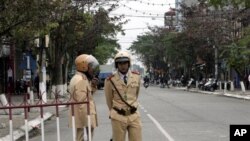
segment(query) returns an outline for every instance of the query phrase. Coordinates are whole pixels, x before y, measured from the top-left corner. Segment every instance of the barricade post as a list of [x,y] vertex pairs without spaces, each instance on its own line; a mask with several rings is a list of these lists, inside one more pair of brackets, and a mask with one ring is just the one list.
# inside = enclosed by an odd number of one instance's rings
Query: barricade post
[[92,141],[91,136],[92,138],[91,133],[92,135],[91,130],[91,119],[90,115],[91,117],[90,112],[90,104],[89,95],[89,91],[87,88],[87,107],[88,121],[88,140],[91,141],[91,139]]
[[[12,102],[11,96],[9,95],[7,104],[2,106],[0,104],[0,110],[8,110],[9,112],[9,133],[10,141],[14,141],[13,130],[13,110],[22,109],[24,110],[25,131],[25,140],[28,141],[29,139],[29,130],[30,126],[28,121],[29,115],[29,110],[32,108],[38,108],[40,109],[41,127],[41,140],[43,141],[45,140],[44,123],[44,108],[49,107],[55,107],[57,120],[56,125],[57,123],[57,141],[60,141],[60,131],[59,112],[59,106],[68,106],[72,108],[72,123],[73,129],[72,127],[73,137],[73,141],[77,140],[76,139],[75,116],[74,118],[74,105],[79,104],[87,104],[88,110],[88,117],[89,121],[88,122],[90,128],[90,119],[89,104],[89,98],[87,95],[87,99],[88,101],[82,102],[76,102],[76,100],[71,100],[72,98],[69,100],[65,102],[61,102],[59,99],[58,94],[58,92],[56,92],[54,101],[50,103],[45,103],[42,98],[42,96],[41,94],[37,103],[31,104],[28,101],[28,95],[25,94],[23,100],[21,104],[15,104],[15,106]],[[91,131],[90,129],[90,134],[89,138],[91,141]]]

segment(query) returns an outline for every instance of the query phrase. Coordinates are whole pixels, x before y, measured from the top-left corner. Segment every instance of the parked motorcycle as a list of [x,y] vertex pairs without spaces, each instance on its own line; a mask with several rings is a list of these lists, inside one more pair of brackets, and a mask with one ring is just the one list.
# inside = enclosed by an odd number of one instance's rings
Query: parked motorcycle
[[211,92],[215,91],[218,87],[217,80],[212,78],[209,78],[206,84],[205,84],[203,89],[206,91],[213,91]]
[[143,86],[146,88],[149,86],[150,80],[148,76],[146,76],[145,75],[144,80]]
[[146,89],[149,85],[149,82],[144,82],[143,85]]
[[204,79],[203,78],[200,82],[199,80],[198,87],[200,90],[204,90],[204,85],[206,84],[206,80]]
[[189,78],[191,79],[189,80],[187,85],[187,89],[191,88],[191,85],[194,84],[195,84],[195,80],[193,78]]
[[181,81],[178,79],[172,81],[172,86],[177,87],[175,86],[180,87],[182,86],[182,85]]

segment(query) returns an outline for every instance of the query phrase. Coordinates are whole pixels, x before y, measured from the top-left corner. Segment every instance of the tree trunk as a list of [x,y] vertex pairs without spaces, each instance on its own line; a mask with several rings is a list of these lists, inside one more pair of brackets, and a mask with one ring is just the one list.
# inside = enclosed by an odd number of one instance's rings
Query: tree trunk
[[69,56],[66,52],[65,58],[66,58],[64,62],[65,62],[65,72],[64,76],[65,80],[64,85],[64,92],[66,95],[67,92],[68,82],[69,80],[68,79],[68,75],[69,69],[68,71],[69,65]]
[[63,70],[61,59],[62,61],[62,57],[57,57],[56,61],[57,63],[52,71],[53,72],[53,76],[52,91],[52,96],[54,95],[55,97],[55,94],[58,95],[62,96],[64,92],[63,89],[64,85],[63,84],[63,73],[62,68]]
[[243,80],[244,79],[243,75],[241,75],[240,71],[237,69],[234,70],[236,71],[238,76],[239,76],[241,89],[244,94],[246,92],[245,87]]

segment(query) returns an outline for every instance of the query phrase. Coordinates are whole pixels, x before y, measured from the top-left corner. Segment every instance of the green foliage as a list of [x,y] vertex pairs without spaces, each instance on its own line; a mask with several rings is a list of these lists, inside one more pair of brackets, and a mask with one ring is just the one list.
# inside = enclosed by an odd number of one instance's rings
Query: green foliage
[[107,63],[107,62],[109,58],[113,58],[116,53],[117,53],[116,48],[119,48],[119,46],[116,42],[115,40],[106,40],[108,39],[104,40],[101,44],[100,42],[100,45],[96,47],[93,53],[95,53],[92,55],[96,56],[96,57],[100,64],[104,64]]
[[239,40],[238,42],[240,46],[246,47],[250,47],[250,27],[248,27],[244,29],[245,36],[240,39]]
[[166,29],[158,28],[157,27],[153,28],[151,26],[150,30],[152,31],[137,37],[137,41],[133,42],[132,47],[131,45],[130,50],[134,51],[135,53],[140,55],[140,58],[147,68],[147,69],[152,68],[163,71],[163,72],[167,72],[169,71],[169,67],[167,66],[175,66],[180,61],[179,56],[181,56],[180,52],[176,49],[174,44],[173,43],[173,42],[176,37],[176,33],[170,32]]
[[14,38],[31,38],[36,33],[42,32],[46,31],[48,34],[48,30],[49,32],[51,25],[53,28],[54,24],[50,25],[50,15],[52,10],[56,5],[55,6],[53,2],[44,1],[26,0],[6,0],[1,3],[0,2],[1,7],[0,16],[1,21],[0,24],[0,36],[7,35],[7,36],[11,36]]
[[250,59],[249,60],[250,56],[250,52],[249,48],[247,49],[246,47],[242,47],[238,45],[235,43],[234,43],[229,46],[229,54],[227,58],[227,62],[229,67],[235,69],[238,74],[241,78],[242,80],[245,69],[246,66],[249,65]]
[[[99,9],[95,11],[85,11],[87,3],[80,3],[70,0],[51,0],[47,1],[35,0],[5,0],[0,2],[0,37],[9,37],[18,44],[16,47],[34,47],[34,39],[38,38],[42,39],[46,33],[50,35],[50,46],[47,50],[47,56],[49,59],[49,67],[52,72],[52,79],[59,79],[63,76],[59,72],[67,72],[65,71],[60,71],[61,68],[59,64],[68,64],[72,65],[75,57],[79,54],[82,53],[94,54],[99,59],[101,63],[105,63],[109,57],[111,57],[119,47],[116,40],[114,38],[118,32],[122,32],[122,25],[126,22],[121,22],[123,16],[109,17],[108,13],[116,8],[116,5],[112,5],[107,11],[99,5]],[[34,48],[34,52],[39,53],[40,50]],[[101,4],[105,5],[106,1]],[[63,83],[58,81],[55,83]],[[95,0],[93,0],[94,5]]]
[[217,8],[222,8],[229,5],[233,5],[235,7],[239,7],[241,5],[245,5],[245,7],[249,8],[250,6],[250,1],[248,0],[208,0],[208,2],[212,5]]

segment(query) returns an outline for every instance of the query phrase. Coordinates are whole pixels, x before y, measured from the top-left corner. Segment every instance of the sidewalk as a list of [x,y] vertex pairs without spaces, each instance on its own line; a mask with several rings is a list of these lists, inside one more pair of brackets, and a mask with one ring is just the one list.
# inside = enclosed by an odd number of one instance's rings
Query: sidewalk
[[[25,136],[25,116],[23,107],[18,109],[13,109],[12,111],[13,115],[12,116],[13,126],[13,130],[14,140],[17,140]],[[9,111],[7,110],[5,111],[1,109],[0,112],[0,141],[8,141],[10,140],[9,131]],[[32,108],[31,108],[29,113],[28,111],[28,130],[29,132],[35,129],[40,129],[41,120],[40,116],[41,118],[40,108]],[[43,113],[44,121],[48,120],[54,116],[56,112],[56,108],[54,107],[47,107],[42,109],[44,109],[44,115]],[[11,100],[13,105],[15,106],[19,106],[23,104],[23,95],[14,95]],[[59,108],[59,111],[65,110],[65,106]],[[0,107],[4,106],[1,103],[0,102]],[[38,101],[39,100],[35,100],[35,105]],[[53,101],[49,101],[48,99],[48,103],[50,103]]]
[[185,87],[180,87],[182,88],[175,87],[176,89],[180,89],[186,91],[195,92],[205,94],[209,94],[220,95],[230,97],[237,98],[241,99],[250,100],[250,90],[246,90],[246,92],[244,93],[240,90],[242,89],[235,89],[234,91],[226,90],[227,91],[221,90],[215,90],[214,92],[206,91],[201,90],[197,88],[192,88],[188,89]]

